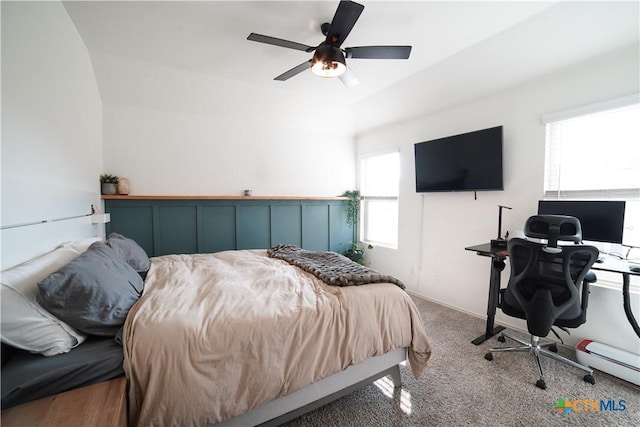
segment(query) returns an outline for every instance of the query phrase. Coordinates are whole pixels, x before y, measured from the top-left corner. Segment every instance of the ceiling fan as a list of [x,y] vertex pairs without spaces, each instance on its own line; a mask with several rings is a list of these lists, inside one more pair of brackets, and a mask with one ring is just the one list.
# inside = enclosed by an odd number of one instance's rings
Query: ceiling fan
[[346,0],[341,0],[331,23],[325,23],[321,24],[321,31],[327,38],[317,46],[311,46],[291,41],[255,33],[251,33],[247,38],[249,40],[302,51],[309,53],[314,52],[312,59],[308,60],[276,77],[274,80],[284,81],[310,68],[315,75],[326,77],[339,77],[343,84],[348,87],[354,86],[359,83],[355,75],[347,65],[345,58],[364,59],[408,59],[411,51],[411,46],[368,46],[340,48],[353,28],[364,8],[361,4]]

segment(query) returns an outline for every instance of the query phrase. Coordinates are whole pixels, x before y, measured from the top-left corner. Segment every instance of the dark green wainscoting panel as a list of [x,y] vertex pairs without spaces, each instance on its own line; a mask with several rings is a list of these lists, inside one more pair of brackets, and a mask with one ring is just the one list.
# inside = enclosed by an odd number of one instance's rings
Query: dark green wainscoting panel
[[[111,232],[116,232],[133,239],[149,254],[154,254],[153,206],[149,205],[138,205],[134,203],[115,203],[110,208],[106,207],[106,212],[110,213],[111,221],[106,225],[107,235]],[[105,201],[105,206],[108,206],[112,201]]]
[[198,217],[199,222],[198,231],[199,229],[198,238],[202,253],[208,253],[236,249],[236,211],[235,206],[201,206]]
[[271,239],[273,246],[286,243],[295,245],[302,246],[302,205],[271,205]]
[[330,206],[324,206],[308,205],[302,207],[302,239],[305,243],[306,249],[321,251],[330,246],[329,242],[330,210]]
[[160,197],[156,199],[151,196],[119,196],[113,197],[105,196],[105,211],[111,215],[111,222],[106,225],[106,233],[116,232],[131,238],[140,244],[150,256],[173,254],[205,253],[239,249],[262,249],[285,243],[293,244],[311,250],[330,250],[339,252],[345,249],[353,234],[346,222],[346,200],[337,198],[299,198],[210,198]]
[[181,253],[186,254],[198,253],[197,226],[197,206],[158,206],[156,210],[157,214],[157,223],[161,225],[157,230],[158,241],[156,246],[160,255]]
[[237,249],[246,249],[265,248],[270,247],[270,206],[266,205],[236,205],[236,233]]

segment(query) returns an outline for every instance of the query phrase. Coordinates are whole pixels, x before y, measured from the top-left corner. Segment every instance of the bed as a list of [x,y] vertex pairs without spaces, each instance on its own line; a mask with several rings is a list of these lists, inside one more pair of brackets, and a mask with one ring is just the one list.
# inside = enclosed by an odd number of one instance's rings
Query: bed
[[54,249],[1,272],[0,283],[2,350],[2,409],[66,391],[123,376],[123,348],[111,337],[85,334],[53,315],[37,302],[38,284],[75,260],[88,249],[90,245],[103,239],[93,237],[63,243]]
[[[339,283],[346,274],[331,277],[331,263],[322,270],[301,267],[266,250],[225,251],[212,254],[169,255],[147,259],[148,267],[139,265],[141,249],[127,239],[127,245],[134,247],[136,257],[131,250],[120,252],[119,257],[144,279],[141,288],[129,270],[127,284],[123,286],[127,308],[124,313],[86,319],[86,309],[79,303],[83,316],[69,321],[86,336],[101,334],[103,338],[122,342],[124,372],[128,380],[129,424],[142,426],[237,425],[278,424],[345,394],[382,376],[391,375],[396,386],[400,384],[399,364],[407,359],[415,376],[422,375],[430,355],[430,346],[418,311],[400,283],[387,276],[371,276],[376,283]],[[66,320],[69,313],[61,313],[40,298],[38,302]],[[73,355],[92,339],[75,345],[65,353]],[[104,242],[93,242],[86,252],[92,252],[95,245],[107,253]],[[68,264],[82,264],[85,252]],[[57,296],[69,294],[69,288],[62,288]],[[98,297],[98,305],[107,303]]]

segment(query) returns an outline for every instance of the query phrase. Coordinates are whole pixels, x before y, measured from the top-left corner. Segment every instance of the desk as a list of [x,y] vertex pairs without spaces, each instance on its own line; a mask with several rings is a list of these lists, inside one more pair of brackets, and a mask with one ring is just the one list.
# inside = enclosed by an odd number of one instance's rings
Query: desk
[[[484,342],[505,329],[501,326],[494,327],[495,317],[500,289],[500,275],[505,266],[505,260],[508,256],[507,249],[492,249],[490,243],[483,244],[466,247],[465,250],[476,252],[479,256],[492,257],[487,308],[487,317],[485,334],[478,337],[472,341],[473,344],[478,345]],[[594,270],[607,271],[622,274],[623,280],[622,293],[623,291],[623,305],[626,316],[637,336],[640,337],[640,328],[632,312],[631,308],[629,291],[630,275],[640,276],[640,272],[634,272],[629,269],[630,264],[624,261],[611,258],[605,258],[603,262],[596,262],[591,269]]]

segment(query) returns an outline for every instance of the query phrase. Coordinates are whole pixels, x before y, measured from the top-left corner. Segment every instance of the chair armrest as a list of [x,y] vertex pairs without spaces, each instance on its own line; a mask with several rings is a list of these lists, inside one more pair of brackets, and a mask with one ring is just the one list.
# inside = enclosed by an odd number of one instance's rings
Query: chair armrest
[[597,281],[597,277],[595,272],[593,270],[589,270],[589,272],[585,275],[584,282],[587,283],[594,283]]

